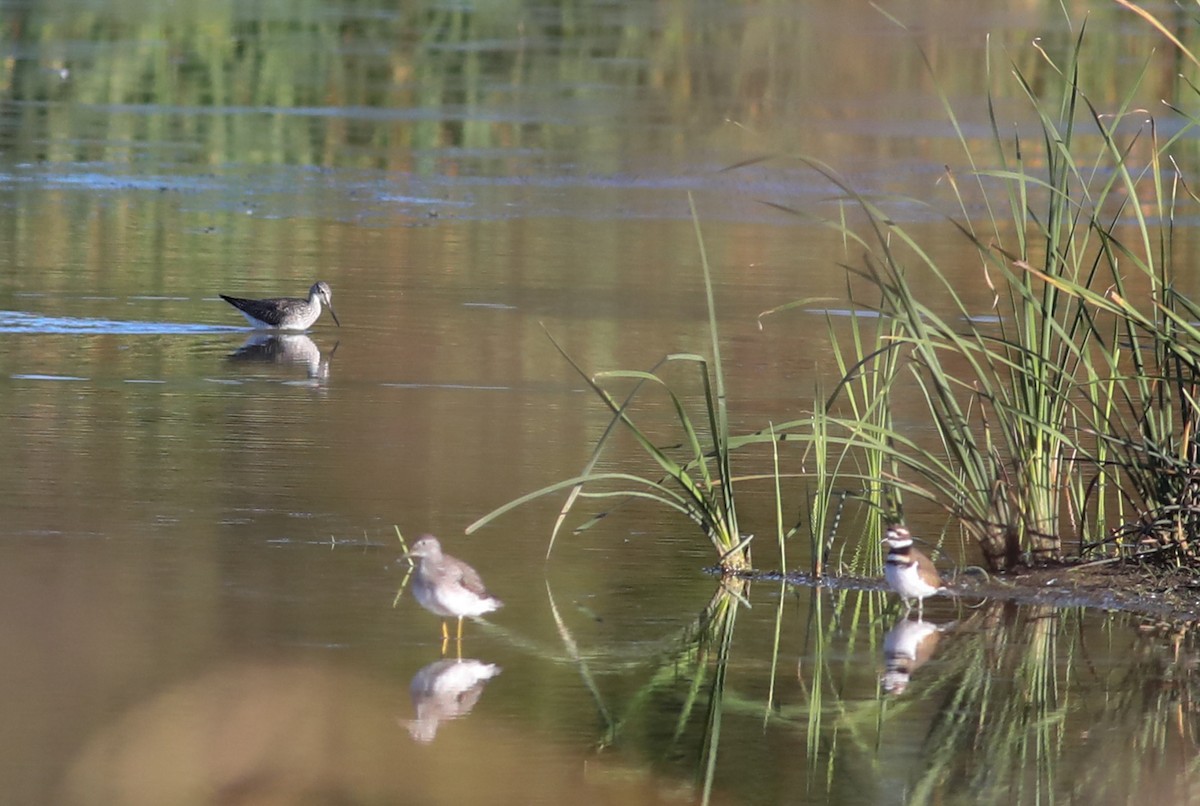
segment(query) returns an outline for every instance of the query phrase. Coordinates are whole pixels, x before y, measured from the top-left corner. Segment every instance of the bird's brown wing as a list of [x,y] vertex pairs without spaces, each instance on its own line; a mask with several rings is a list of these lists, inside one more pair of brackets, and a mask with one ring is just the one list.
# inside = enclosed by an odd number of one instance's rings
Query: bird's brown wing
[[473,594],[485,598],[490,596],[479,574],[470,566],[463,564],[456,565],[458,571],[460,572],[458,581],[464,588]]
[[944,584],[936,567],[931,559],[923,553],[914,550],[911,555],[915,561],[919,571],[924,579],[933,580],[933,584],[937,587],[942,587]]

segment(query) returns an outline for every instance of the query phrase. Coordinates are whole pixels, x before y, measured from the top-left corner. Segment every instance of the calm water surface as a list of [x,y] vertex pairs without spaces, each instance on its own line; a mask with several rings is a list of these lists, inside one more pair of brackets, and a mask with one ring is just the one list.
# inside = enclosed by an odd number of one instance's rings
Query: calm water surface
[[[832,187],[785,158],[722,170],[765,155],[807,152],[835,166],[865,190],[947,201],[941,168],[963,158],[917,48],[940,70],[968,137],[985,138],[983,38],[989,32],[1034,70],[1033,37],[1052,50],[1072,38],[1060,10],[1009,2],[984,15],[951,3],[900,3],[906,34],[873,10],[837,4],[507,3],[492,5],[305,2],[278,6],[110,2],[8,3],[0,48],[0,521],[0,775],[6,803],[691,803],[810,803],[1186,801],[1195,775],[1194,637],[1127,615],[931,603],[924,624],[898,623],[879,592],[796,590],[763,583],[724,597],[703,569],[714,557],[689,524],[653,507],[630,506],[545,555],[559,498],[523,507],[467,538],[464,527],[504,501],[579,472],[607,418],[546,337],[548,331],[587,370],[649,367],[667,352],[707,350],[706,314],[687,193],[694,194],[714,271],[736,431],[799,416],[830,372],[822,318],[796,311],[758,329],[758,313],[804,296],[845,300],[843,244],[827,230],[762,204],[763,200],[832,216]],[[461,659],[442,657],[438,621],[403,592],[397,525],[410,540],[426,530],[478,567],[505,607],[483,624],[467,623]],[[263,338],[216,295],[301,295],[316,278],[330,282],[342,328],[325,316],[307,335]],[[940,215],[910,201],[891,207],[942,254],[970,253]],[[1107,8],[1092,17],[1097,39],[1141,59],[1154,41]],[[772,531],[770,490],[745,489],[749,530]],[[1028,124],[1012,89],[999,99],[1017,125]],[[986,289],[966,274],[963,293],[987,308]],[[766,545],[755,560],[775,568],[780,558]],[[1172,72],[1148,89],[1167,96]],[[798,543],[786,564],[806,563]]]

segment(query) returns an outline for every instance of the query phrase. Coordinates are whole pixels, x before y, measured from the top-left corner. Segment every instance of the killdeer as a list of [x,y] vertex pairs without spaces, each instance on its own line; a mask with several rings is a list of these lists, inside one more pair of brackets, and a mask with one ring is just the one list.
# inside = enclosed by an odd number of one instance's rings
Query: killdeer
[[418,559],[413,580],[413,593],[419,604],[431,612],[443,618],[442,627],[443,642],[447,641],[449,636],[445,619],[454,617],[458,619],[457,639],[461,642],[463,616],[476,617],[495,610],[502,606],[502,602],[487,592],[479,574],[467,563],[443,553],[439,541],[432,535],[424,535],[414,543],[407,555]]
[[247,299],[219,294],[221,298],[238,309],[253,326],[259,329],[306,330],[320,317],[323,302],[328,308],[336,324],[340,327],[340,323],[331,303],[331,289],[325,281],[319,281],[310,287],[308,299],[286,297],[262,299]]
[[932,561],[923,553],[914,547],[910,532],[906,527],[897,524],[889,527],[882,542],[887,543],[889,548],[885,563],[885,578],[890,588],[901,596],[909,612],[912,607],[910,600],[915,599],[918,604],[918,619],[923,613],[923,599],[945,589],[942,579]]

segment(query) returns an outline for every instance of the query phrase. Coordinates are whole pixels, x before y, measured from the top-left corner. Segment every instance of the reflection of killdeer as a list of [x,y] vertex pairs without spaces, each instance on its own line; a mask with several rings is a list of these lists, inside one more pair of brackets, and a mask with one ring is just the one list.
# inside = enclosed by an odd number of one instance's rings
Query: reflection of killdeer
[[905,691],[913,673],[932,657],[942,633],[953,628],[955,623],[939,625],[921,620],[915,621],[902,617],[885,636],[883,648],[885,668],[881,681],[884,691],[889,694],[899,695]]
[[919,619],[923,611],[923,599],[938,592],[945,590],[943,582],[934,564],[924,553],[913,547],[913,540],[907,528],[902,525],[895,525],[888,528],[883,542],[888,544],[889,550],[885,562],[885,578],[890,588],[902,597],[907,609],[911,610],[910,600],[917,599]]

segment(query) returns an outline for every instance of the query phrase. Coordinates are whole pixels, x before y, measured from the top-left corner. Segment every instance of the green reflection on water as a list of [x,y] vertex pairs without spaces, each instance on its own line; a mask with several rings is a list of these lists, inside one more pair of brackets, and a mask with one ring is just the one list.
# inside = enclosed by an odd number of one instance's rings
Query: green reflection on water
[[[49,160],[137,160],[139,143],[176,144],[193,164],[260,163],[390,167],[421,172],[438,171],[437,160],[411,152],[430,148],[586,150],[618,163],[642,124],[718,130],[726,120],[752,131],[759,148],[799,150],[831,156],[845,136],[812,123],[844,119],[843,102],[887,84],[921,86],[925,81],[920,55],[912,47],[839,48],[830,28],[877,35],[895,33],[875,10],[858,5],[833,14],[821,4],[763,3],[750,12],[736,5],[675,3],[641,4],[552,3],[508,1],[475,7],[437,2],[375,3],[200,4],[39,2],[17,7],[4,24],[13,55],[0,65],[0,87],[10,99],[33,105],[20,109],[16,141]],[[1015,3],[1007,17],[996,15],[995,38],[1023,44],[1035,35],[1051,54],[1067,46],[1072,36],[1058,7],[1032,12]],[[1152,38],[1130,36],[1111,20],[1120,19],[1117,8],[1089,9],[1096,52],[1121,51],[1125,59],[1139,60],[1156,46]],[[958,58],[976,45],[937,43],[933,59],[955,59],[955,69],[942,71],[950,97],[978,97],[987,81],[980,58]],[[1123,72],[1114,60],[1096,60],[1088,74],[1101,96],[1118,94]],[[663,149],[686,154],[698,144],[665,128],[650,134]],[[922,30],[937,12],[912,3],[888,10]],[[1046,67],[1035,52],[1015,55],[1035,84]],[[1172,98],[1177,75],[1166,72],[1149,92]],[[897,115],[911,117],[911,99],[895,99]],[[979,25],[968,14],[958,24]],[[854,136],[860,150],[870,140]],[[917,138],[908,147],[929,147]]]

